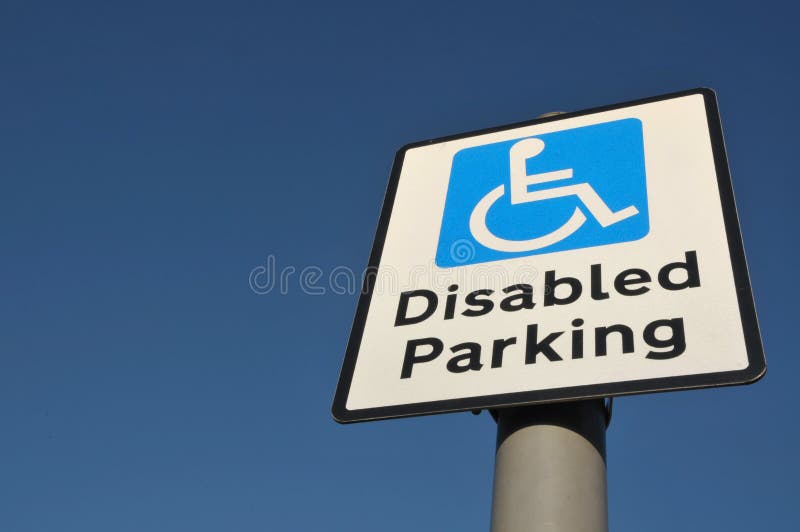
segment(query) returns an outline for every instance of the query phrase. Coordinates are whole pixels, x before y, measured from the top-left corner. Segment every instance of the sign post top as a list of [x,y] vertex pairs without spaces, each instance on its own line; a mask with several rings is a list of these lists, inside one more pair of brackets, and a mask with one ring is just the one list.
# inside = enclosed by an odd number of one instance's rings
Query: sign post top
[[764,374],[765,366],[714,92],[706,88],[410,144],[397,152],[364,284],[333,405],[333,417],[344,422],[754,382]]

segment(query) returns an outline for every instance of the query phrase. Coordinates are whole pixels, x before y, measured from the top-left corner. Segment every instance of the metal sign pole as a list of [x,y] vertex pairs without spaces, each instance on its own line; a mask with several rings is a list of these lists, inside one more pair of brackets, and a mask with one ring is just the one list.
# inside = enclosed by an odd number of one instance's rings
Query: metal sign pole
[[491,532],[608,532],[605,448],[605,436],[607,415],[603,399],[505,409],[495,412],[498,428],[491,522]]

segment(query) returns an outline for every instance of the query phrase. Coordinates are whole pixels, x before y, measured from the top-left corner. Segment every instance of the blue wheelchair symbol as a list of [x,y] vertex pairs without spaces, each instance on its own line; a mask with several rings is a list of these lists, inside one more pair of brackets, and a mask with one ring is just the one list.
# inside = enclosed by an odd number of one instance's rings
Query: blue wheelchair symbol
[[457,153],[454,157],[436,257],[437,266],[451,267],[535,254],[547,253],[638,240],[649,232],[649,222],[641,122],[636,119],[625,119],[605,123],[465,149]]

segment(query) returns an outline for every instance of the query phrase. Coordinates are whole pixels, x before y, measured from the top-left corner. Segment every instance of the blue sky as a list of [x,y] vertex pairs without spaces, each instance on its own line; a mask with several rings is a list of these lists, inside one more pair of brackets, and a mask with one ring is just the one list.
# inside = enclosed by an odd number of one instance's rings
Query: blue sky
[[767,376],[754,386],[631,397],[618,400],[608,438],[610,524],[614,531],[791,529],[796,520],[799,433],[794,382],[800,370],[797,354],[797,212],[798,94],[796,10],[780,3],[628,2],[543,3],[525,2],[280,3],[234,2],[41,3],[6,1],[0,6],[0,500],[0,529],[11,532],[346,530],[488,530],[495,431],[491,417],[466,413],[344,426],[336,425],[328,413],[356,302],[354,295],[253,294],[247,275],[273,254],[279,266],[361,269],[366,263],[394,151],[408,142],[534,118],[545,111],[581,109],[701,86],[716,88],[769,369]]

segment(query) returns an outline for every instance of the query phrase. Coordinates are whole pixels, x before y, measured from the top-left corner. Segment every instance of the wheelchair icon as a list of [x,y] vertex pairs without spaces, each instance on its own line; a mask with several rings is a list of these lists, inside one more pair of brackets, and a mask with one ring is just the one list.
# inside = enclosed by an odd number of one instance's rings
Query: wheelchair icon
[[[540,154],[544,149],[545,143],[537,138],[529,138],[519,141],[510,148],[510,203],[515,205],[562,197],[576,196],[588,211],[604,228],[638,214],[638,209],[632,205],[615,212],[612,211],[589,183],[574,184],[533,191],[527,190],[530,185],[569,179],[573,178],[573,168],[527,175],[526,161]],[[486,220],[489,210],[505,193],[505,185],[501,184],[484,196],[474,207],[469,220],[469,229],[476,241],[488,248],[503,252],[525,252],[540,249],[564,240],[580,228],[588,220],[579,206],[574,211],[566,222],[554,231],[538,237],[525,240],[512,240],[501,238],[490,231],[486,224]]]

